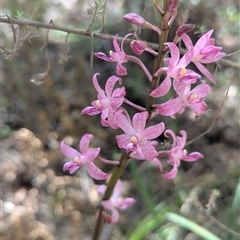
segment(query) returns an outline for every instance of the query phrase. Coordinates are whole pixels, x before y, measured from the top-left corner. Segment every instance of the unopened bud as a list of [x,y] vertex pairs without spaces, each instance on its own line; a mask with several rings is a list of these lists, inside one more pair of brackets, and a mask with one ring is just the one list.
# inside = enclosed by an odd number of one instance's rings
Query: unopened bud
[[145,23],[145,19],[139,15],[134,13],[129,13],[123,16],[124,21],[125,19],[128,23],[129,22],[138,26],[143,26]]
[[170,13],[174,13],[176,10],[178,6],[179,0],[169,0],[167,8],[167,11]]
[[134,53],[138,55],[141,55],[145,49],[146,48],[146,44],[144,42],[137,40],[133,40],[130,44],[130,46],[133,52]]

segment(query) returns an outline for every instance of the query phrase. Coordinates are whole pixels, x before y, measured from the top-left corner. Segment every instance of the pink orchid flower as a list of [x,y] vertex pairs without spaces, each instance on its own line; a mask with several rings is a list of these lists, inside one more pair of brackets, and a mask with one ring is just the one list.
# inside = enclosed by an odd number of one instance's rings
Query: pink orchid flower
[[133,35],[131,34],[129,34],[125,36],[121,43],[121,46],[118,45],[117,38],[117,34],[114,38],[113,41],[113,45],[115,52],[114,51],[110,51],[109,53],[109,57],[104,54],[105,53],[99,52],[95,53],[94,55],[101,59],[102,59],[109,62],[116,62],[117,64],[116,71],[118,75],[127,75],[127,71],[125,67],[121,64],[129,62],[128,61],[128,57],[124,51],[123,48],[124,41],[129,35]]
[[128,74],[126,68],[121,64],[125,63],[129,62],[127,61],[133,62],[139,65],[142,69],[146,75],[149,81],[153,80],[152,79],[152,76],[146,67],[141,60],[132,55],[128,55],[124,52],[123,47],[124,42],[127,37],[133,35],[132,33],[128,33],[123,39],[120,46],[118,45],[117,38],[117,34],[114,38],[113,41],[113,45],[115,52],[110,50],[109,57],[104,54],[105,53],[99,52],[95,53],[94,55],[101,59],[102,59],[109,62],[116,62],[117,64],[116,71],[118,75],[126,75]]
[[74,173],[77,170],[85,164],[87,165],[87,169],[90,176],[95,179],[97,180],[101,180],[105,179],[109,176],[108,175],[98,168],[93,162],[93,161],[98,155],[100,151],[100,147],[91,149],[90,150],[89,145],[90,141],[93,136],[92,134],[85,134],[80,141],[79,146],[79,148],[81,152],[79,152],[73,148],[67,145],[66,144],[64,140],[61,143],[61,150],[63,154],[67,157],[72,159],[73,160],[64,164],[63,169],[64,171],[69,170],[70,174]]
[[116,112],[117,125],[126,133],[116,136],[118,147],[126,149],[127,152],[134,151],[139,147],[141,149],[142,153],[146,160],[152,160],[158,156],[158,153],[154,147],[149,140],[156,138],[161,135],[164,130],[165,126],[163,122],[146,128],[146,122],[149,115],[147,111],[135,114],[131,123],[121,111]]
[[[194,47],[193,52],[192,58],[191,60],[202,74],[203,74],[208,78],[216,85],[216,81],[212,74],[211,74],[203,64],[206,64],[218,61],[220,59],[224,56],[225,56],[225,53],[221,52],[222,48],[223,47],[218,47],[214,46],[215,39],[211,38],[210,38],[214,30],[210,30],[201,37],[196,43]],[[189,39],[191,41],[189,37],[187,36]]]
[[95,88],[98,93],[98,99],[92,102],[92,106],[87,107],[82,110],[82,114],[95,115],[101,113],[101,122],[103,126],[107,127],[110,125],[113,129],[117,129],[118,128],[117,124],[116,126],[115,113],[120,107],[124,101],[124,97],[126,94],[125,89],[124,87],[120,88],[118,88],[113,91],[113,89],[116,83],[122,84],[122,80],[118,77],[114,76],[111,76],[107,81],[105,87],[105,93],[104,91],[99,85],[97,79],[97,75],[98,77],[99,73],[95,73],[93,77],[93,84]]
[[177,175],[178,169],[181,160],[189,162],[193,162],[201,158],[204,158],[202,154],[198,152],[193,152],[189,154],[187,154],[187,150],[183,149],[186,143],[187,136],[186,131],[183,130],[179,132],[182,136],[183,137],[176,136],[172,130],[168,129],[167,129],[164,134],[167,138],[169,133],[173,139],[173,146],[171,150],[164,150],[159,152],[160,155],[164,155],[168,157],[168,165],[169,163],[173,167],[171,171],[165,174],[163,174],[163,177],[167,179],[171,179],[173,178]]
[[164,73],[167,75],[165,79],[163,81],[156,89],[152,91],[150,95],[154,97],[158,97],[166,95],[170,89],[171,85],[171,79],[182,81],[190,83],[195,83],[197,79],[200,79],[201,77],[200,75],[196,73],[192,70],[186,69],[186,66],[191,62],[193,51],[193,47],[191,41],[187,38],[185,38],[185,33],[182,37],[184,41],[184,42],[188,47],[189,49],[180,60],[180,52],[178,48],[175,43],[166,43],[169,49],[171,54],[171,58],[166,58],[165,61],[167,63],[168,67],[163,67],[158,70],[154,75],[156,78],[159,74]]
[[[113,193],[110,199],[109,200],[105,200],[101,202],[102,206],[107,210],[111,212],[111,216],[108,217],[106,222],[110,224],[113,224],[117,222],[119,218],[119,213],[117,209],[122,210],[124,210],[131,206],[131,205],[135,203],[135,199],[133,198],[124,198],[121,196],[122,186],[122,182],[119,180],[118,180],[113,191]],[[100,196],[103,196],[106,190],[106,185],[100,185],[98,189],[98,192]]]
[[204,103],[204,98],[210,93],[212,89],[209,85],[204,82],[203,82],[191,90],[191,84],[178,81],[174,81],[174,89],[176,92],[178,96],[173,98],[162,104],[159,104],[157,110],[158,114],[160,114],[166,116],[170,116],[174,118],[176,113],[180,114],[184,112],[185,108],[185,107],[189,107],[195,114],[197,119],[199,115],[204,114],[207,112],[207,106],[205,102]]

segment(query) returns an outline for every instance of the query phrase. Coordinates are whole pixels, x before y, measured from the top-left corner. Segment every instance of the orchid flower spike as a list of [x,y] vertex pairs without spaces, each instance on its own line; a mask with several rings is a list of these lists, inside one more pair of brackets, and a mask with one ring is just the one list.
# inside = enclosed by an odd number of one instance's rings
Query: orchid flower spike
[[96,166],[93,162],[93,161],[98,155],[100,151],[100,148],[92,148],[94,149],[89,148],[89,144],[91,139],[93,136],[92,134],[84,134],[82,138],[79,143],[79,148],[81,152],[79,152],[73,148],[67,145],[64,140],[61,143],[61,150],[63,154],[67,157],[72,159],[71,161],[64,164],[63,169],[64,171],[69,170],[70,174],[72,174],[81,167],[85,164],[87,165],[87,169],[90,176],[95,179],[98,180],[103,180],[107,178],[108,174],[105,173]]
[[[101,203],[105,210],[110,211],[111,213],[111,215],[105,214],[105,222],[109,224],[113,224],[117,222],[119,218],[119,214],[118,209],[120,210],[124,210],[128,208],[133,204],[135,203],[135,199],[133,198],[123,198],[121,195],[121,193],[123,185],[121,181],[119,180],[118,180],[114,188],[113,193],[110,199],[102,201]],[[106,190],[106,185],[100,185],[98,189],[98,192],[100,196],[103,196]]]

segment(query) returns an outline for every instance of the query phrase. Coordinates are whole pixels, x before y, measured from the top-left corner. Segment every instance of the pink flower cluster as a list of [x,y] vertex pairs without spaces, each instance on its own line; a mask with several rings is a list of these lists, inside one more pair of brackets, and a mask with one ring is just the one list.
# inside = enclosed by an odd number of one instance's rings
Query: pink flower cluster
[[[134,34],[127,34],[124,38],[119,46],[116,35],[113,40],[113,45],[114,51],[110,51],[109,56],[101,52],[95,53],[95,56],[108,62],[112,62],[116,63],[116,73],[120,76],[124,76],[128,74],[126,67],[123,65],[130,61],[138,64],[145,74],[150,84],[153,78],[157,78],[161,75],[165,76],[164,80],[150,94],[151,97],[158,98],[166,95],[172,86],[175,92],[171,98],[164,103],[153,105],[153,111],[151,114],[151,118],[157,119],[157,116],[167,116],[175,118],[177,114],[182,114],[187,106],[195,114],[196,118],[207,112],[207,106],[205,102],[206,96],[211,93],[212,87],[202,79],[202,75],[188,68],[190,62],[194,63],[198,70],[209,79],[212,83],[216,83],[214,78],[204,65],[210,63],[217,61],[225,55],[221,50],[221,47],[214,46],[214,40],[211,36],[214,30],[207,31],[194,45],[187,33],[194,27],[190,24],[180,27],[176,33],[175,42],[165,42],[165,50],[170,53],[170,57],[164,57],[166,67],[161,67],[152,75],[144,64],[135,56],[126,54],[123,49],[125,39]],[[82,110],[82,114],[94,115],[101,114],[101,122],[102,126],[114,129],[120,129],[124,132],[116,137],[117,146],[121,149],[125,149],[131,159],[153,162],[161,170],[163,178],[171,179],[176,176],[181,160],[193,162],[204,157],[198,152],[193,152],[188,154],[184,148],[187,140],[187,133],[183,130],[180,131],[180,136],[176,136],[172,130],[165,128],[164,122],[159,122],[155,124],[148,126],[150,114],[144,107],[137,105],[126,99],[126,90],[120,77],[113,75],[108,78],[105,85],[105,89],[102,89],[99,84],[97,78],[101,74],[97,73],[93,75],[93,85],[97,93],[97,99],[88,106]],[[90,141],[93,136],[92,134],[85,134],[82,138],[79,144],[80,152],[67,145],[63,140],[61,144],[61,149],[64,155],[72,160],[64,164],[63,171],[69,170],[70,175],[85,164],[87,168],[89,175],[96,180],[103,180],[108,178],[108,174],[105,173],[96,166],[93,161],[96,159],[109,164],[118,164],[118,162],[105,159],[100,156],[100,148],[89,148]],[[110,223],[115,223],[118,219],[118,213],[117,209],[124,209],[133,204],[135,200],[131,198],[124,199],[120,196],[122,184],[119,179],[109,200],[102,201],[102,205],[105,210],[111,212],[111,215],[105,215],[105,222]],[[158,27],[153,25],[137,14],[130,13],[124,16],[125,20],[140,27],[148,28],[160,35],[161,31]],[[155,57],[159,54],[143,42],[139,40],[133,40],[130,45],[134,54],[139,55],[146,51]],[[171,3],[167,11],[168,26],[170,26],[176,14],[177,1],[170,1]],[[168,150],[162,149],[158,143],[158,138],[161,134],[172,143]],[[175,44],[181,39],[186,47],[186,53],[181,57],[179,47]],[[134,108],[137,112],[132,118],[124,106],[124,103]],[[163,168],[161,161],[165,161],[171,166],[171,170],[167,173]],[[99,194],[102,196],[106,189],[106,185],[101,185],[98,190]],[[156,8],[161,13],[162,9]]]

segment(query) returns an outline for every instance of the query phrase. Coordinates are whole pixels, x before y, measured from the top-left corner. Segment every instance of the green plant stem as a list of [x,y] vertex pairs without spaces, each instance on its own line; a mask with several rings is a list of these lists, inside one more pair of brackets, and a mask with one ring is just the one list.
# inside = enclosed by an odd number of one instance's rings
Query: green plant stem
[[[129,155],[130,154],[125,151],[124,151],[121,156],[119,165],[115,167],[111,176],[107,184],[107,188],[103,197],[102,200],[103,201],[110,199],[111,196],[114,188],[118,180],[124,171],[126,167],[128,162]],[[93,240],[97,240],[100,238],[102,226],[103,226],[103,216],[102,214],[103,208],[102,206],[99,210],[98,218],[96,224],[94,232]]]
[[[167,25],[161,27],[161,34],[159,37],[158,55],[156,59],[155,58],[153,73],[153,77],[151,82],[149,94],[157,87],[158,87],[161,75],[157,76],[159,77],[154,77],[154,73],[160,68],[161,68],[163,64],[163,60],[165,53],[163,50],[164,50],[164,44],[167,40],[169,31],[169,27]],[[155,98],[149,95],[148,97],[147,104],[147,110],[149,113],[149,117],[148,122],[150,118],[151,120],[152,109],[153,103],[154,105],[154,100]],[[164,2],[164,12],[166,12],[167,5],[168,1],[166,0]],[[163,16],[162,23],[167,22],[163,20],[165,19],[164,18]]]

